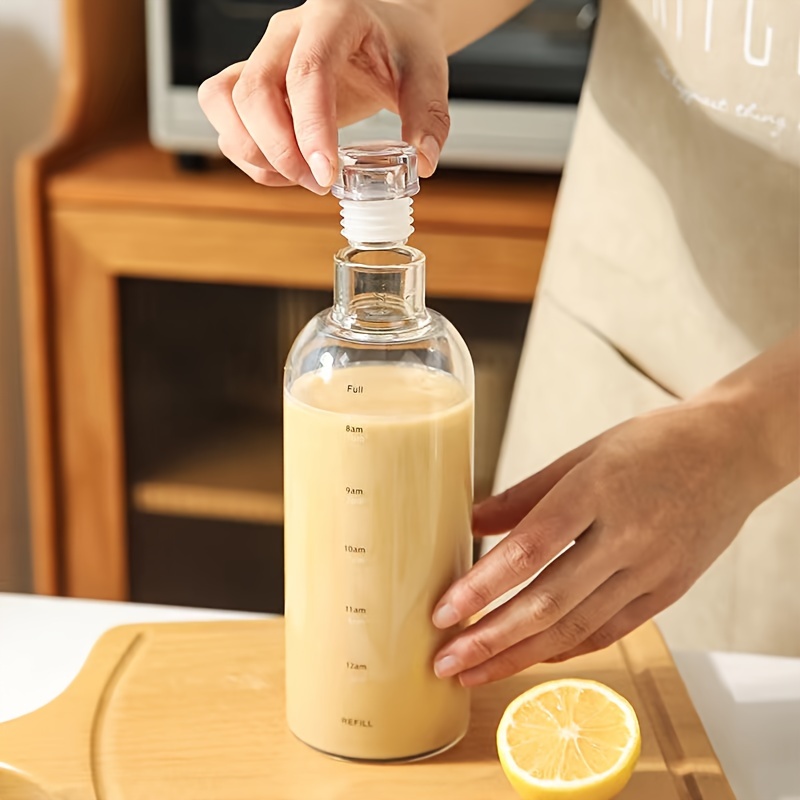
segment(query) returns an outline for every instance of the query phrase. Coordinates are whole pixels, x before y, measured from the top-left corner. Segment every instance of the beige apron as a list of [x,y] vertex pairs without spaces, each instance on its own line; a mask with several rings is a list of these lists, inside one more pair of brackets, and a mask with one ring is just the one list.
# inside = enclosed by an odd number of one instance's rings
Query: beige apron
[[[754,357],[800,324],[800,184],[800,0],[605,0],[569,163],[564,177],[542,278],[522,358],[496,481],[497,490],[508,487],[594,435],[633,415],[687,397]],[[657,619],[671,646],[749,650],[800,656],[800,485],[796,482],[758,508],[733,544],[684,598]]]

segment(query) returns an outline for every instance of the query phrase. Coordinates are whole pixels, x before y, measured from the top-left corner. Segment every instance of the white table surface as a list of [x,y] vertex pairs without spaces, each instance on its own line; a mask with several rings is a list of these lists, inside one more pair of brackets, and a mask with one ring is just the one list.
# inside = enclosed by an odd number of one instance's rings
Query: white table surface
[[[800,800],[800,659],[725,653],[674,653],[679,669],[738,800]],[[261,615],[221,611],[40,597],[0,593],[0,723],[31,711],[51,700],[66,688],[79,671],[96,639],[107,629],[120,624],[153,621],[185,621],[257,618]]]

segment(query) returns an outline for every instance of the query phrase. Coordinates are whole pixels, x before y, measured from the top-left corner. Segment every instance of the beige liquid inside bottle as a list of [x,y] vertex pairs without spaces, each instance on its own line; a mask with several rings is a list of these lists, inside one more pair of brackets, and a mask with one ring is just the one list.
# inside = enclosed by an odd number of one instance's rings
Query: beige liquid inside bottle
[[406,145],[349,148],[342,151],[338,191],[344,202],[345,232],[351,245],[336,256],[336,306],[311,320],[288,356],[284,401],[285,463],[286,683],[288,725],[295,735],[313,748],[344,759],[403,762],[433,754],[454,745],[467,732],[470,694],[454,679],[440,680],[433,673],[433,655],[455,631],[441,632],[431,624],[432,610],[446,588],[469,568],[471,556],[473,389],[472,365],[464,343],[447,320],[424,306],[424,255],[404,244],[410,231],[410,195],[417,190],[415,153]]

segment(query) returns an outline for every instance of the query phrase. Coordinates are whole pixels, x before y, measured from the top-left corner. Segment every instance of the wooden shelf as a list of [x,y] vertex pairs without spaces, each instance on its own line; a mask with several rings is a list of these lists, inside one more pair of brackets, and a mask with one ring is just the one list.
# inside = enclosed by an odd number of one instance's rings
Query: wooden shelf
[[[132,483],[131,500],[133,508],[140,512],[171,516],[225,520],[283,526],[282,450],[281,431],[277,426],[250,424],[232,430],[206,435],[193,447],[184,447],[179,455],[167,456],[164,464]],[[491,495],[491,485],[475,486],[475,501],[479,502]]]
[[275,525],[283,525],[282,459],[281,430],[280,425],[246,424],[231,430],[223,430],[207,434],[193,446],[169,449],[176,455],[166,457],[165,462],[134,481],[131,490],[133,507],[138,511],[163,515],[219,519]]
[[[318,197],[301,188],[267,188],[256,184],[224,159],[210,160],[208,170],[189,172],[179,169],[173,155],[154,149],[143,132],[125,141],[112,143],[83,156],[53,176],[47,187],[48,198],[62,208],[96,206],[181,211],[228,212],[236,215],[315,219],[334,226],[338,217],[337,201],[332,196]],[[559,180],[558,176],[449,170],[443,169],[423,183],[423,190],[415,200],[415,211],[420,231],[464,231],[471,234],[488,231],[494,235],[524,238],[542,238],[549,231]]]
[[[331,289],[331,255],[343,245],[337,222],[339,214],[334,197],[318,197],[300,188],[272,189],[258,185],[223,161],[213,162],[210,170],[196,174],[180,171],[171,155],[157,151],[142,137],[108,145],[85,155],[55,174],[47,185],[47,197],[53,209],[57,232],[89,248],[96,264],[114,276],[143,277],[196,281],[254,284],[311,289]],[[530,303],[538,279],[558,183],[554,176],[444,171],[424,183],[424,190],[415,200],[416,233],[413,243],[428,255],[427,286],[431,296]]]

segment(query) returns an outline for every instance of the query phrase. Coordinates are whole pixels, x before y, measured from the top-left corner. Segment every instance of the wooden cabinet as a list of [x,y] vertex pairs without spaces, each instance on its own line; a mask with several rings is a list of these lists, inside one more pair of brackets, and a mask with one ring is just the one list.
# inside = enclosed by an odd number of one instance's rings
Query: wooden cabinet
[[[323,302],[332,280],[332,253],[341,246],[336,202],[295,189],[265,190],[222,162],[201,173],[181,172],[170,155],[154,151],[144,132],[142,10],[141,0],[68,0],[65,5],[67,40],[60,123],[47,149],[23,159],[18,177],[31,500],[36,590],[75,596],[224,605],[225,584],[234,591],[237,572],[265,558],[274,566],[280,550],[262,547],[268,536],[279,541],[282,512],[280,449],[280,367],[300,315]],[[415,205],[418,231],[413,242],[429,256],[428,295],[472,332],[519,346],[529,304],[534,292],[557,187],[554,177],[443,172],[427,182]],[[142,585],[178,587],[181,557],[200,583],[238,547],[242,548],[226,579],[203,600],[199,587],[175,596],[142,595]]]

